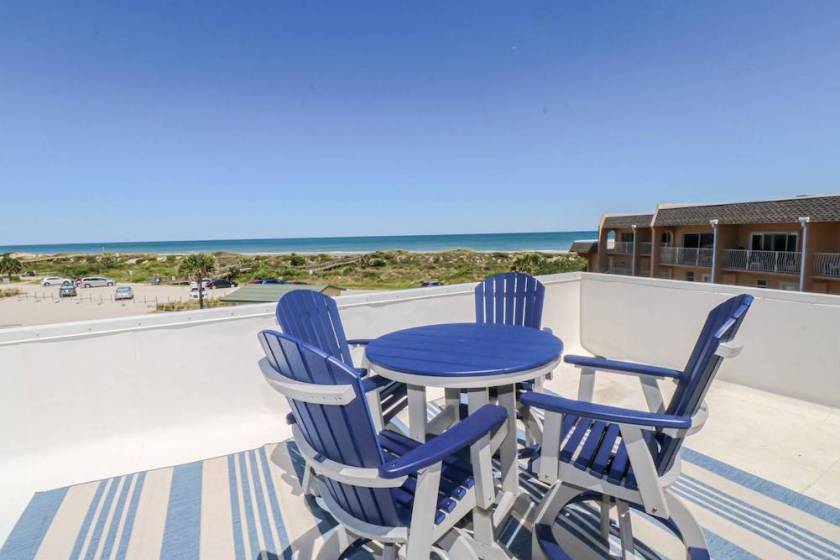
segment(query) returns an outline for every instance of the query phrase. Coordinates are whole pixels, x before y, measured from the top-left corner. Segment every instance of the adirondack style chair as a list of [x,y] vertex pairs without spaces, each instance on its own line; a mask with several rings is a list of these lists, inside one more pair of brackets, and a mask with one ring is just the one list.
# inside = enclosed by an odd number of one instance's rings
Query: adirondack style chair
[[[293,415],[293,439],[312,470],[306,483],[316,486],[319,501],[339,524],[318,543],[317,558],[335,559],[357,539],[370,539],[382,545],[385,558],[395,560],[399,547],[409,560],[428,559],[433,550],[445,552],[444,558],[477,558],[478,547],[472,537],[457,526],[475,507],[488,512],[495,498],[491,457],[506,433],[506,410],[500,406],[487,405],[446,431],[423,444],[393,431],[376,429],[365,396],[367,379],[360,376],[359,371],[321,349],[286,334],[265,329],[258,336],[266,356],[259,363],[265,379],[288,399]],[[463,459],[459,452],[469,449],[470,459]]]
[[[350,347],[366,346],[371,339],[347,339],[344,330],[335,300],[323,294],[309,290],[294,290],[281,297],[276,306],[276,317],[279,325],[284,332],[315,346],[349,366],[354,367]],[[404,384],[387,380],[378,376],[373,376],[367,385],[370,404],[373,409],[376,425],[380,428],[387,426],[391,419],[407,406],[407,388]],[[361,368],[357,368],[363,377],[368,374],[364,362]]]
[[[475,306],[476,322],[483,324],[504,324],[537,329],[541,328],[545,289],[544,285],[531,275],[520,272],[506,272],[485,278],[475,288]],[[517,402],[518,414],[524,421],[529,442],[533,442],[535,437],[534,428],[537,424],[528,416],[529,410]],[[532,390],[541,390],[545,379],[541,379],[517,383],[517,391]],[[490,389],[491,397],[495,396],[495,389]]]
[[[752,296],[744,294],[725,301],[710,311],[684,371],[598,358],[568,355],[564,360],[583,369],[583,378],[579,393],[590,400],[595,369],[638,376],[642,380],[649,411],[638,411],[534,392],[527,392],[520,398],[525,405],[545,411],[544,428],[536,465],[538,478],[552,486],[539,506],[534,520],[533,549],[535,558],[566,558],[552,533],[553,522],[568,503],[594,499],[601,502],[601,534],[607,539],[610,528],[609,511],[614,505],[617,509],[623,558],[633,557],[633,541],[629,507],[642,510],[659,520],[682,540],[691,560],[709,559],[707,545],[700,527],[683,504],[669,489],[680,474],[679,453],[685,437],[701,429],[707,417],[705,395],[723,360],[737,356],[741,348],[734,339],[753,300]],[[666,408],[655,381],[658,377],[676,380],[677,386]]]

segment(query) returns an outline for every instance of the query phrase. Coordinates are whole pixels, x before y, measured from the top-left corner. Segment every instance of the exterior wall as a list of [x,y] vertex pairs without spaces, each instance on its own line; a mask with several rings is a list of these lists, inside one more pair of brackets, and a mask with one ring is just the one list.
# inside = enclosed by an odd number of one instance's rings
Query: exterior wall
[[736,383],[836,407],[840,406],[840,306],[840,297],[793,292],[605,275],[583,274],[581,284],[581,343],[592,354],[649,363],[683,369],[707,314],[713,306],[727,298],[745,292],[755,296],[756,300],[738,336],[745,349],[737,359],[725,362],[719,373],[721,378]]

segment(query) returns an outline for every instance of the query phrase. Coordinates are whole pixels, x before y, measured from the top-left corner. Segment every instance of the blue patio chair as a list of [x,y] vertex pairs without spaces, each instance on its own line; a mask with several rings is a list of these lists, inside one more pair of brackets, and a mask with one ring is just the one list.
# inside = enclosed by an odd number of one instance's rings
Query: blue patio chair
[[[310,484],[317,485],[319,500],[339,525],[322,539],[317,557],[335,559],[357,539],[369,539],[383,545],[385,558],[395,559],[401,547],[409,560],[428,559],[433,551],[444,552],[450,558],[475,558],[477,546],[473,539],[455,527],[477,507],[487,516],[495,497],[491,456],[506,433],[506,410],[500,406],[486,405],[450,429],[422,444],[396,432],[376,429],[365,396],[365,380],[356,369],[318,348],[286,334],[265,330],[258,335],[266,356],[259,362],[264,377],[277,390],[287,397],[293,416],[292,430],[295,442],[312,470]],[[470,460],[462,459],[460,451],[470,452]]]
[[542,283],[532,276],[521,272],[507,272],[488,277],[478,284],[475,289],[475,300],[476,322],[487,324],[501,324],[528,327],[537,329],[541,328],[542,314],[545,289]]
[[628,508],[637,508],[659,520],[683,541],[691,560],[709,559],[704,535],[691,514],[669,489],[679,476],[680,468],[679,454],[685,437],[701,429],[708,415],[703,399],[724,358],[736,357],[742,348],[733,341],[753,300],[752,296],[744,294],[725,301],[710,312],[683,371],[597,358],[567,356],[565,361],[592,370],[599,369],[639,376],[646,379],[669,378],[678,382],[667,408],[655,383],[645,385],[648,404],[653,406],[652,411],[637,411],[528,391],[521,399],[524,404],[545,411],[544,428],[536,466],[539,479],[553,485],[537,509],[533,538],[535,557],[563,558],[562,553],[551,529],[560,511],[569,503],[594,499],[601,501],[601,533],[608,538],[610,528],[609,511],[613,504],[617,509],[623,559],[633,555],[633,539]]
[[[485,278],[475,288],[475,306],[476,322],[483,324],[503,324],[537,329],[541,328],[545,289],[544,285],[531,275],[521,272],[506,272]],[[538,433],[539,425],[536,419],[529,417],[528,410],[517,401],[518,414],[525,424],[529,442],[533,442]],[[532,390],[541,390],[545,380],[541,378],[535,381],[517,383],[517,391]],[[495,397],[497,391],[491,388],[490,393],[491,397]],[[450,395],[450,399],[455,397]]]
[[[335,299],[315,291],[298,289],[285,294],[278,302],[276,308],[276,317],[279,325],[284,332],[315,346],[349,366],[354,367],[350,347],[367,345],[371,339],[347,339],[344,330]],[[368,395],[377,427],[382,428],[407,405],[407,389],[405,384],[389,381],[375,375],[366,385],[370,394]],[[363,377],[368,374],[364,362],[361,368],[357,368]]]

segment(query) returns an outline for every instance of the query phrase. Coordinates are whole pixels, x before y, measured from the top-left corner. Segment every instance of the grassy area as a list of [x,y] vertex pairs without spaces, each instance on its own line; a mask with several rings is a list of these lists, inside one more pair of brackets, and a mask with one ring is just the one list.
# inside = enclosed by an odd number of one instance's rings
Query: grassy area
[[[161,312],[196,310],[199,309],[199,303],[197,299],[196,300],[182,301],[163,303],[158,303],[156,306],[156,311]],[[236,304],[221,302],[216,299],[208,299],[204,301],[204,308],[210,308],[231,306]]]
[[0,299],[10,297],[21,295],[24,292],[18,288],[0,288]]
[[[440,253],[416,253],[401,251],[388,251],[354,255],[331,255],[325,254],[243,255],[227,253],[214,253],[217,275],[229,277],[239,282],[246,282],[251,279],[267,277],[301,281],[312,284],[329,284],[344,288],[367,289],[399,289],[419,286],[421,281],[434,279],[449,284],[477,281],[491,274],[518,269],[535,275],[584,270],[586,261],[572,254],[482,252],[455,250]],[[184,255],[127,254],[117,255],[104,253],[96,255],[62,255],[21,258],[25,270],[33,270],[38,276],[57,275],[73,278],[94,275],[105,275],[118,281],[147,282],[158,276],[165,283],[187,282],[187,278],[178,271]]]

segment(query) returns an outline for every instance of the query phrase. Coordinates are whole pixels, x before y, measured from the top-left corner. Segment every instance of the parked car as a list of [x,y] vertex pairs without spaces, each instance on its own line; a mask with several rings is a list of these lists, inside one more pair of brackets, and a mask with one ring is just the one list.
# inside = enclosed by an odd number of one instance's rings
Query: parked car
[[421,287],[427,287],[442,286],[443,284],[441,281],[437,280],[425,280],[421,281]]
[[65,278],[54,276],[49,277],[45,277],[42,281],[42,286],[47,287],[47,286],[58,285],[60,286],[69,281],[70,280]]
[[285,284],[286,281],[273,278],[254,278],[247,283],[252,284]]
[[73,297],[77,296],[76,288],[72,281],[66,279],[61,285],[59,289],[59,298],[68,297]]
[[[189,297],[193,299],[198,299],[199,297],[199,288],[196,286],[192,286],[189,291]],[[206,289],[204,289],[204,298],[207,298],[208,294]]]
[[114,280],[104,277],[86,277],[81,279],[80,284],[83,288],[99,287],[108,286],[109,287],[114,285]]
[[223,288],[227,288],[236,287],[238,284],[227,279],[221,278],[217,278],[210,281],[204,286],[209,289]]
[[20,276],[23,278],[32,278],[36,276],[36,272],[32,270],[28,270],[23,272]]
[[[212,281],[209,279],[203,279],[202,281],[202,285],[205,289],[209,287],[209,283]],[[194,288],[198,286],[198,283],[194,281],[191,281],[189,285],[191,287],[189,288]]]
[[114,301],[123,300],[133,300],[134,296],[132,288],[129,286],[121,286],[116,288],[114,296]]

